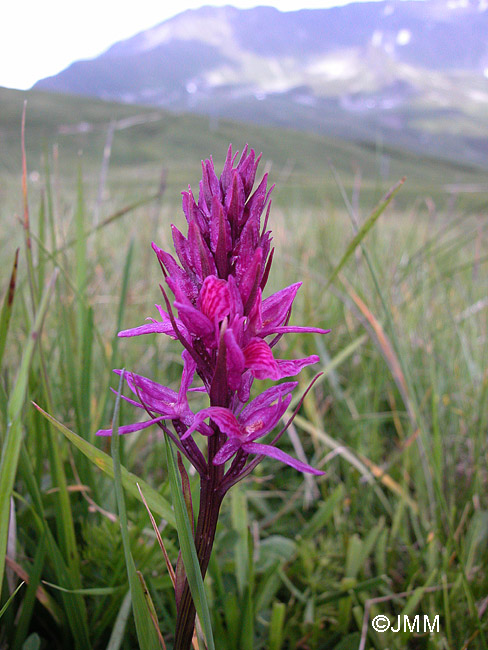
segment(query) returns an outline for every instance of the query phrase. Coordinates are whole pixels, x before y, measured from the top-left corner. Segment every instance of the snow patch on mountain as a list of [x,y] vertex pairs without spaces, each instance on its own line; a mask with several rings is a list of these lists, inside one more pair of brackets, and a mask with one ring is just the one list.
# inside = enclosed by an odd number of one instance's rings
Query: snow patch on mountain
[[170,21],[165,22],[143,33],[139,51],[150,51],[161,45],[175,40],[194,41],[201,41],[220,48],[222,44],[231,42],[233,37],[233,28],[225,12],[220,12],[209,14],[205,12],[200,13],[190,10],[179,15]]
[[401,29],[397,34],[396,39],[396,43],[401,46],[404,46],[411,42],[412,37],[412,32],[408,29]]
[[337,54],[324,57],[314,61],[306,67],[306,72],[312,76],[322,77],[325,80],[333,80],[340,79],[345,80],[354,78],[357,73],[357,58],[353,53],[341,52]]

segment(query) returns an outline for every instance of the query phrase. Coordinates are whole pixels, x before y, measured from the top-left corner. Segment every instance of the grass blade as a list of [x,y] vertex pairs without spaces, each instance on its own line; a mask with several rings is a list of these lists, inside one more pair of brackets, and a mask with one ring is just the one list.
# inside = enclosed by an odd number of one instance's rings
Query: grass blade
[[172,445],[167,435],[165,434],[169,478],[175,510],[176,525],[184,567],[186,572],[188,583],[199,619],[202,625],[208,650],[215,650],[209,610],[202,577],[186,506],[178,478],[178,473]]
[[113,587],[105,587],[80,589],[68,589],[44,580],[43,583],[51,588],[64,593],[81,595],[94,596],[102,596],[111,594],[116,592],[124,588],[124,585]]
[[13,308],[13,304],[14,300],[18,265],[19,248],[17,248],[14,259],[14,262],[10,279],[8,291],[5,296],[0,314],[0,369],[5,348],[8,330]]
[[268,646],[269,650],[280,650],[282,647],[283,636],[286,608],[284,603],[278,602],[274,602],[273,605],[270,625]]
[[25,347],[14,388],[8,402],[7,411],[7,434],[2,450],[0,465],[0,587],[3,580],[9,525],[10,501],[17,471],[18,462],[22,438],[22,410],[26,396],[29,374],[29,370],[37,338],[39,337],[57,276],[56,270],[45,290],[38,309],[33,327]]
[[[176,526],[175,517],[170,504],[165,498],[160,495],[146,482],[127,470],[124,466],[121,465],[121,479],[124,489],[142,503],[142,499],[137,487],[137,482],[141,486],[148,504],[150,508],[174,527]],[[33,402],[33,404],[41,414],[45,417],[79,449],[89,460],[110,477],[114,478],[114,467],[113,460],[110,456],[79,436],[57,420]]]
[[[118,364],[118,348],[120,340],[118,333],[122,328],[122,326],[127,300],[130,272],[132,264],[134,243],[131,239],[125,258],[125,262],[122,277],[121,289],[115,331],[112,341],[112,350],[109,368],[116,368]],[[99,422],[109,420],[107,415],[110,393],[107,391],[101,405],[96,421]]]
[[129,582],[132,605],[138,639],[141,650],[155,650],[160,648],[160,643],[146,601],[143,588],[137,572],[130,548],[130,543],[128,525],[122,481],[122,474],[120,460],[120,439],[118,433],[118,423],[120,399],[124,377],[124,371],[122,371],[114,410],[111,443],[116,498],[123,546]]
[[149,507],[138,482],[137,487],[139,492],[143,503],[148,513],[154,531],[156,535],[157,540],[162,552],[164,557],[166,566],[168,571],[174,589],[176,585],[176,578],[174,570],[165,547],[158,527]]
[[108,645],[107,646],[107,650],[118,650],[122,645],[124,638],[125,629],[131,608],[131,598],[130,591],[128,591],[123,601],[114,624]]
[[23,218],[23,223],[25,246],[28,274],[28,279],[32,302],[34,309],[37,305],[38,297],[37,288],[35,284],[34,266],[32,254],[32,244],[30,228],[30,222],[27,189],[27,169],[25,145],[25,126],[27,101],[25,99],[22,113],[21,132],[22,173]]
[[323,502],[310,520],[301,530],[300,537],[304,539],[311,537],[320,531],[332,517],[336,508],[343,497],[344,491],[342,484],[339,484],[332,494]]
[[[26,591],[23,597],[20,614],[16,620],[16,628],[14,638],[12,645],[12,650],[19,650],[22,646],[29,632],[30,624],[36,599],[44,604],[49,606],[49,597],[42,587],[39,586],[41,573],[44,566],[46,548],[44,535],[43,535],[37,548],[33,563],[28,574],[19,565],[18,570],[18,575],[28,583]],[[56,622],[59,622],[56,612],[51,608],[50,612]]]
[[146,583],[141,571],[136,571],[137,575],[140,581],[149,614],[160,643],[164,650],[166,650],[166,645],[163,637],[160,630],[156,610]]
[[26,582],[21,582],[15,590],[8,599],[4,605],[0,610],[0,619],[8,608],[11,603],[18,592],[22,587],[25,583]]
[[[41,493],[35,479],[33,468],[28,454],[24,445],[20,449],[19,466],[23,479],[28,487],[32,503],[24,501],[24,505],[29,507],[32,521],[35,525],[41,538],[45,536],[47,550],[46,555],[56,574],[56,579],[59,584],[66,585],[66,589],[75,589],[79,587],[74,581],[74,577],[68,566],[49,526],[42,502]],[[82,650],[91,647],[85,606],[82,596],[75,594],[67,594],[61,591],[61,599],[64,605],[59,611],[60,616],[64,613],[72,634],[75,648]],[[45,599],[41,600],[38,595],[40,602],[52,612]],[[44,589],[39,587],[38,592]]]
[[371,229],[389,204],[406,179],[404,177],[393,186],[381,200],[352,239],[338,265],[334,269],[325,286],[324,292],[329,288],[347,262],[350,257],[366,235]]

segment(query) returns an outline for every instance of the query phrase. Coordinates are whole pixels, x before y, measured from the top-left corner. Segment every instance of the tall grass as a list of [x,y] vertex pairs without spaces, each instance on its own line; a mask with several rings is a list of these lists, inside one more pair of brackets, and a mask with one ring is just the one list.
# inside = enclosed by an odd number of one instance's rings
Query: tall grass
[[[305,402],[283,446],[327,472],[317,480],[267,460],[243,483],[234,487],[224,507],[205,586],[215,647],[221,650],[394,648],[483,649],[488,635],[488,528],[487,463],[488,387],[486,228],[475,213],[426,214],[420,209],[400,210],[394,199],[379,216],[370,193],[358,201],[344,190],[344,201],[324,209],[312,205],[302,208],[287,199],[271,211],[278,256],[270,283],[280,287],[303,278],[297,321],[332,329],[327,338],[294,336],[281,357],[320,353],[324,372]],[[171,579],[136,483],[156,518],[168,556],[175,566],[180,546],[174,520],[185,513],[165,468],[172,458],[158,432],[149,430],[123,438],[115,450],[93,437],[98,427],[108,426],[116,399],[107,388],[117,386],[111,369],[123,365],[170,383],[177,378],[180,360],[170,342],[154,337],[119,343],[115,333],[153,314],[159,278],[157,264],[146,253],[153,238],[165,248],[178,208],[149,193],[102,215],[94,228],[95,182],[86,184],[83,159],[79,164],[78,180],[63,186],[50,156],[45,154],[41,191],[27,193],[26,169],[23,218],[8,228],[23,228],[25,236],[17,274],[12,273],[13,254],[2,264],[4,301],[0,317],[2,448],[0,487],[0,565],[3,577],[0,604],[0,645],[10,648],[120,648],[157,647],[153,612],[167,648],[171,648],[176,615]],[[440,616],[439,633],[375,633],[370,624],[375,615],[417,615]],[[120,401],[120,422],[130,415]],[[131,598],[136,622],[128,612]],[[25,585],[9,600],[21,580]],[[141,626],[149,630],[142,643]],[[299,173],[289,183],[302,183]]]

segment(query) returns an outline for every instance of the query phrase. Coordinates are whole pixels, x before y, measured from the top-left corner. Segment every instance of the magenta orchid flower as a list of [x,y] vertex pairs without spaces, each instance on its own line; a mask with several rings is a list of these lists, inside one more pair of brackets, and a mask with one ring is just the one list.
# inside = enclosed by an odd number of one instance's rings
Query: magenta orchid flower
[[199,428],[205,419],[210,418],[228,438],[212,460],[215,465],[222,465],[231,458],[237,451],[241,450],[246,453],[272,457],[291,466],[300,471],[319,475],[323,473],[305,463],[297,460],[274,446],[254,442],[274,429],[284,414],[290,403],[292,396],[291,391],[297,386],[297,382],[288,382],[270,388],[249,403],[237,417],[230,409],[222,407],[209,407],[199,412],[194,419],[193,423],[184,435],[183,439]]
[[[119,434],[125,434],[144,429],[153,424],[166,420],[176,420],[188,426],[194,421],[194,415],[190,409],[187,396],[195,374],[196,364],[189,354],[185,350],[182,355],[184,363],[180,388],[178,394],[173,390],[147,378],[133,373],[128,373],[124,375],[127,383],[132,392],[138,397],[138,401],[122,396],[124,400],[139,408],[158,415],[147,421],[119,427]],[[97,431],[99,436],[111,436],[111,429]],[[199,429],[205,436],[213,433],[205,426]],[[116,374],[121,375],[122,370],[114,370]]]
[[[183,370],[179,392],[134,373],[124,373],[125,381],[134,396],[123,399],[148,414],[148,419],[119,427],[119,434],[135,433],[155,424],[165,432],[200,475],[200,508],[195,534],[195,544],[203,576],[208,566],[221,502],[229,488],[244,477],[265,457],[273,458],[303,472],[319,475],[324,473],[276,448],[276,444],[300,407],[300,401],[293,415],[270,443],[255,442],[274,431],[289,406],[297,382],[278,383],[249,401],[254,380],[279,380],[297,375],[303,368],[320,361],[316,355],[294,360],[276,359],[272,350],[281,337],[288,333],[327,333],[323,328],[290,325],[292,306],[301,283],[296,283],[263,299],[273,257],[271,232],[267,228],[271,204],[266,173],[253,193],[253,188],[260,157],[246,146],[238,163],[229,146],[221,177],[216,176],[212,159],[203,162],[197,202],[190,188],[183,193],[183,209],[188,225],[187,236],[172,225],[172,235],[176,258],[153,244],[165,281],[160,285],[164,304],[156,306],[159,318],[119,333],[120,338],[163,333],[183,345]],[[188,650],[191,644],[195,610],[184,572],[177,578],[185,582],[176,585],[178,615],[175,642],[175,650]],[[208,394],[210,405],[196,413],[192,411],[188,397],[193,390]],[[207,440],[205,456],[194,438],[198,432]],[[112,429],[102,429],[97,435],[111,435]],[[192,386],[197,375],[198,385]]]

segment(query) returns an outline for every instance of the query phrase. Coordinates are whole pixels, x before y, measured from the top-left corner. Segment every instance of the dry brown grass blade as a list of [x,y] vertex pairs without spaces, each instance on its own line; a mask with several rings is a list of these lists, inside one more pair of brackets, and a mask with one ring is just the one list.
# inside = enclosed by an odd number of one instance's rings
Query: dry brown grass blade
[[118,518],[116,514],[106,510],[100,506],[93,500],[89,494],[90,490],[89,486],[82,486],[80,478],[75,464],[74,459],[70,453],[70,464],[75,478],[79,486],[86,488],[81,490],[81,494],[88,503],[90,512],[98,512],[113,522],[117,522]]
[[[140,487],[139,483],[136,483],[137,487],[143,503],[146,509],[160,547],[163,554],[171,581],[174,590],[176,587],[176,578],[173,566],[171,563],[158,527],[154,518]],[[192,642],[194,649],[198,650],[198,640],[195,629]],[[199,623],[198,618],[197,616],[196,622],[197,626]],[[162,639],[163,643],[164,645],[164,639]]]
[[399,362],[392,345],[382,326],[362,299],[358,295],[345,277],[341,274],[340,279],[346,290],[348,295],[357,307],[372,329],[376,338],[379,348],[389,368],[395,382],[400,392],[412,424],[416,426],[416,420],[413,408],[409,397],[408,390],[404,375]]
[[140,487],[139,483],[136,483],[137,487],[144,505],[147,511],[157,538],[159,544],[162,551],[169,574],[172,583],[174,589],[176,585],[176,580],[175,573],[166,550],[160,533],[158,527]]
[[434,505],[435,499],[431,473],[422,436],[422,429],[421,422],[417,417],[415,408],[410,398],[408,386],[399,360],[391,343],[382,326],[365,303],[356,293],[344,276],[340,275],[340,279],[347,292],[350,307],[369,332],[386,362],[401,396],[410,421],[411,427],[414,433],[408,440],[407,447],[413,440],[417,441],[421,462],[426,482],[430,514],[434,517]]
[[[49,612],[55,621],[59,624],[60,620],[55,607],[53,606],[51,598],[44,588],[40,584],[36,590],[36,598]],[[7,555],[5,558],[6,565],[23,581],[28,585],[30,581],[30,577],[27,572],[23,569],[21,565]]]
[[386,487],[392,492],[396,494],[405,501],[416,514],[418,514],[419,509],[417,504],[395,480],[380,467],[364,456],[358,453],[358,458],[364,463],[375,477]]
[[160,629],[158,620],[154,605],[142,573],[139,571],[135,571],[140,581],[150,616],[159,640],[163,648],[163,650],[167,650],[165,642]]
[[27,170],[25,146],[25,130],[26,110],[27,102],[25,99],[23,107],[21,127],[21,141],[22,163],[22,184],[23,206],[23,226],[25,231],[27,247],[31,249],[30,232],[29,213],[27,195]]
[[28,202],[27,179],[27,169],[25,145],[25,131],[26,111],[27,101],[24,101],[21,126],[21,144],[22,166],[22,184],[23,206],[23,224],[27,264],[28,270],[28,281],[32,304],[34,311],[37,304],[37,290],[35,285],[34,268],[32,254],[32,248],[30,226]]
[[[338,442],[321,429],[315,426],[297,414],[295,418],[295,422],[299,427],[315,436],[338,454],[345,458],[349,463],[357,469],[368,483],[372,484],[376,479],[387,488],[399,495],[412,510],[416,515],[420,511],[417,504],[408,494],[405,490],[380,468],[364,457],[352,452],[346,445]],[[381,492],[382,501],[386,498]]]
[[387,393],[393,421],[399,440],[403,441],[405,438],[405,434],[398,412],[395,398],[392,390],[388,389]]
[[[166,550],[160,533],[155,520],[151,512],[143,494],[139,484],[136,484],[144,505],[147,511],[164,557],[167,568],[174,588],[176,587],[176,578],[175,573]],[[192,643],[195,649],[198,650],[198,640],[195,629]],[[198,626],[199,622],[197,617],[196,623]]]

